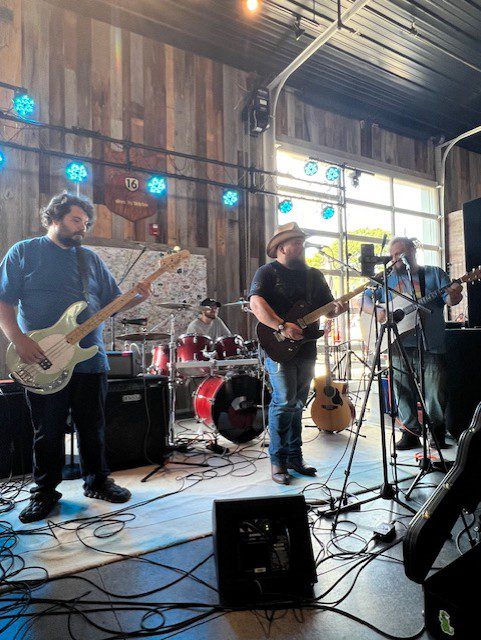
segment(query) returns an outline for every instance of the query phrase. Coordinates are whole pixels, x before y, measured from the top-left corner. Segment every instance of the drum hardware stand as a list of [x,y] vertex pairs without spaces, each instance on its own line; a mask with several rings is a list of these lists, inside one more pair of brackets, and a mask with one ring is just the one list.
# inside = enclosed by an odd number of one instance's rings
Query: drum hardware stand
[[[407,370],[415,385],[419,400],[425,409],[425,403],[414,372],[411,366],[404,348],[401,342],[395,315],[389,308],[389,288],[387,282],[387,270],[386,266],[388,259],[382,257],[374,259],[383,265],[383,286],[387,320],[382,324],[377,339],[373,360],[367,385],[367,390],[364,398],[359,417],[356,421],[357,425],[349,459],[345,473],[344,483],[340,494],[332,528],[336,529],[340,514],[352,510],[359,510],[362,505],[381,498],[392,501],[414,514],[416,510],[398,498],[397,453],[393,453],[394,481],[390,482],[388,476],[388,468],[385,419],[381,404],[382,400],[381,361],[381,355],[383,339],[386,333],[387,342],[389,381],[391,397],[394,397],[393,382],[392,355],[393,339],[395,340]],[[379,404],[383,481],[379,494],[351,504],[347,504],[347,486],[352,466],[357,443],[364,418],[373,381],[377,375]],[[395,418],[391,411],[391,438],[395,439]]]
[[164,468],[165,464],[175,464],[183,466],[206,467],[211,466],[205,463],[200,463],[173,461],[169,459],[172,454],[176,452],[180,452],[184,453],[188,450],[186,445],[175,445],[176,405],[176,381],[175,377],[176,367],[176,356],[177,348],[175,336],[175,313],[170,313],[170,324],[169,333],[170,337],[169,346],[169,367],[168,386],[169,408],[168,425],[167,430],[165,459],[162,464],[158,465],[140,481],[145,482],[159,471]]

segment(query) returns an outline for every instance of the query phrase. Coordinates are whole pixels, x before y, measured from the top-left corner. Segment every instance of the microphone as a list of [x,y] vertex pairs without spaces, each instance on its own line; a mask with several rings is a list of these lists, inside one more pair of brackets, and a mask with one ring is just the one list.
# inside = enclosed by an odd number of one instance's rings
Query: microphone
[[382,242],[380,251],[380,255],[382,255],[384,249],[387,241],[388,235],[386,234],[384,234],[382,240]]
[[400,255],[399,260],[401,260],[405,266],[409,269],[411,266],[407,257],[405,253],[404,253]]

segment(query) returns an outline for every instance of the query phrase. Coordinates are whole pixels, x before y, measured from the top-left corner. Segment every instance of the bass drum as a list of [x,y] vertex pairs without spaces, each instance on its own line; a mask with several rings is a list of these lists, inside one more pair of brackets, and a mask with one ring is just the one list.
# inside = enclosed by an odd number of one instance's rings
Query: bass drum
[[[262,404],[263,395],[262,382],[257,378],[247,375],[238,375],[229,377],[219,376],[209,376],[200,385],[194,394],[194,409],[196,417],[209,427],[215,427],[220,435],[232,442],[238,444],[246,443],[260,435],[264,428]],[[270,397],[269,390],[264,388],[264,413],[266,424]]]

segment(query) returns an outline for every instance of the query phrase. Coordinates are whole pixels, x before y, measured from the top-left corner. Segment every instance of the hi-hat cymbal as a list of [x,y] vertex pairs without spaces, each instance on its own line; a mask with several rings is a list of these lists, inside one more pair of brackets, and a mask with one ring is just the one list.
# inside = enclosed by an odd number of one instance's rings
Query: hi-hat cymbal
[[197,307],[194,306],[186,303],[159,303],[157,306],[168,309],[179,310],[197,310]]
[[127,334],[116,336],[116,340],[133,341],[154,341],[165,339],[171,337],[166,333],[157,332],[145,333],[140,332],[136,333]]

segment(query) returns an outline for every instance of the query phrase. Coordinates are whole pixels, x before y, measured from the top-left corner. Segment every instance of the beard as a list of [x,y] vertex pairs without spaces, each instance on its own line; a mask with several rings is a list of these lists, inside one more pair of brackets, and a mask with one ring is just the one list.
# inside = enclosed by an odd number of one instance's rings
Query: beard
[[65,246],[72,247],[77,247],[82,244],[83,236],[76,234],[72,236],[67,236],[59,233],[57,236],[58,240]]
[[291,269],[296,270],[303,271],[301,270],[306,270],[307,266],[303,258],[291,258],[286,261],[286,266]]

